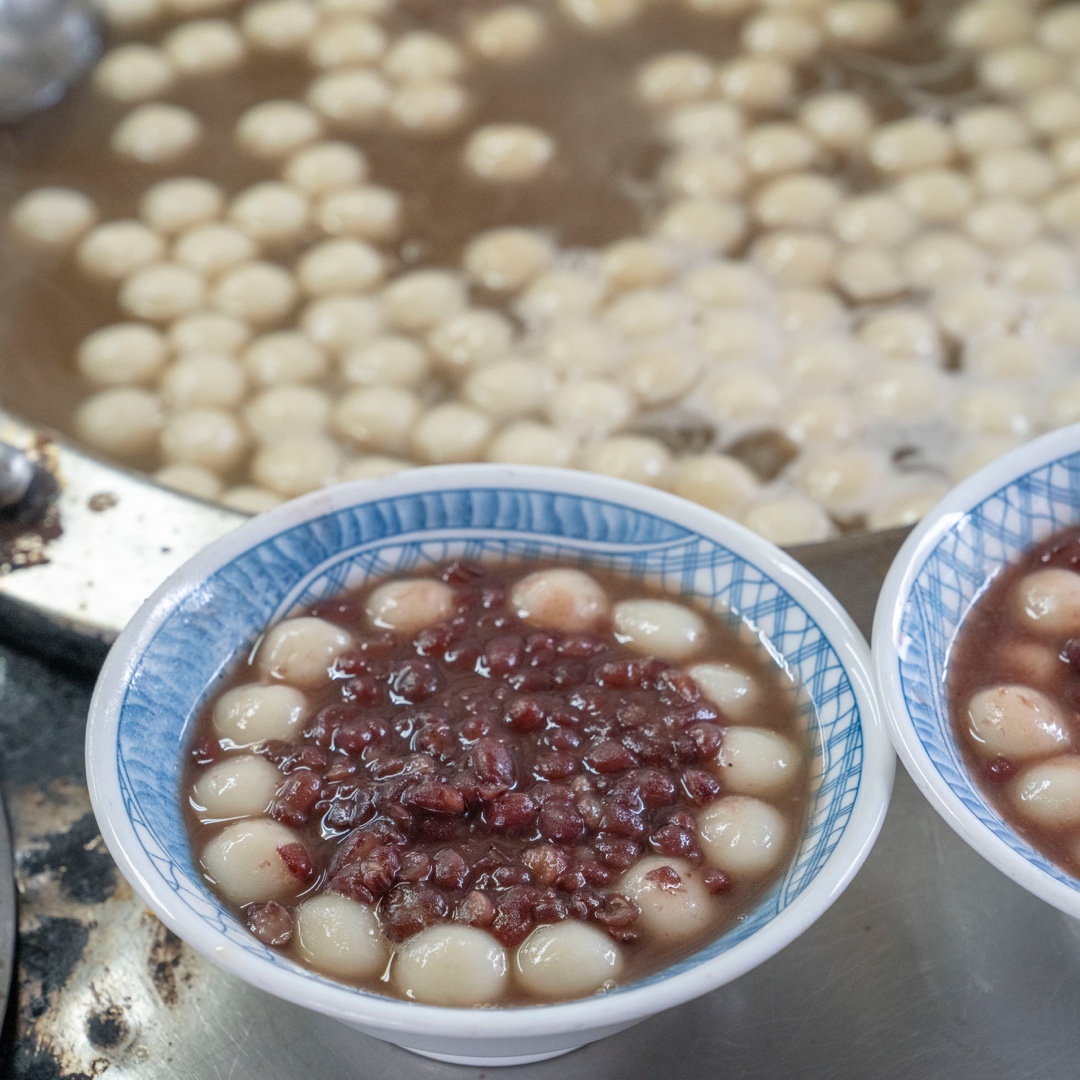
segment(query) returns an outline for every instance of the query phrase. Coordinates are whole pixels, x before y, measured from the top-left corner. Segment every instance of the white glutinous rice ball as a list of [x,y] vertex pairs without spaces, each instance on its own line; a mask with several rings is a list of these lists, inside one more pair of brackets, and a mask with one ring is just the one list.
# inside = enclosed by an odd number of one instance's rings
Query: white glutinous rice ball
[[1062,751],[1068,747],[1071,741],[1060,710],[1054,702],[1039,690],[1017,685],[1002,685],[976,691],[967,706],[968,729],[980,752],[988,756],[1000,756],[1023,758],[1040,756]]
[[669,106],[702,99],[709,95],[715,80],[714,67],[706,57],[694,52],[684,51],[659,54],[645,63],[639,70],[636,80],[637,93],[648,104],[658,106]]
[[645,436],[626,435],[612,437],[591,445],[582,453],[580,463],[588,471],[651,486],[666,487],[672,466],[672,455],[665,445],[657,439]]
[[321,433],[327,428],[331,407],[330,396],[324,391],[306,386],[283,385],[270,388],[257,396],[244,407],[242,414],[247,430],[259,441],[265,443],[274,442],[278,437]]
[[205,283],[201,277],[187,268],[173,263],[162,262],[145,267],[137,271],[123,283],[118,298],[119,306],[125,311],[139,318],[154,322],[167,322],[194,312],[201,308],[205,299]]
[[171,464],[158,469],[154,474],[154,479],[158,484],[187,495],[207,500],[214,500],[218,498],[223,488],[223,484],[216,474],[198,465],[184,464]]
[[585,317],[595,312],[607,294],[608,285],[596,270],[583,268],[553,268],[535,278],[519,300],[518,310],[528,324],[550,323],[561,318],[571,316]]
[[197,465],[217,473],[227,473],[238,465],[248,447],[248,440],[245,432],[231,412],[213,408],[193,408],[170,417],[163,426],[160,437],[162,456],[167,463]]
[[1029,573],[1016,585],[1014,612],[1021,624],[1040,634],[1063,637],[1080,632],[1080,574],[1061,568],[1047,568]]
[[159,374],[169,353],[165,338],[158,330],[140,323],[119,323],[96,330],[85,337],[77,350],[76,361],[80,372],[93,383],[100,385],[119,385],[150,382]]
[[449,271],[437,270],[418,270],[397,277],[384,288],[382,297],[388,323],[408,334],[430,329],[462,311],[467,303],[466,287],[460,276]]
[[510,980],[506,952],[489,932],[472,926],[452,923],[429,926],[399,946],[391,966],[391,978],[396,988],[409,999],[427,1004],[460,1007],[494,1004],[502,997]]
[[1029,823],[1055,829],[1067,829],[1080,824],[1080,755],[1067,754],[1028,766],[1016,778],[1011,787],[1012,802],[1019,812]]
[[1031,37],[1034,26],[1031,12],[1026,5],[1013,3],[1008,0],[976,0],[962,6],[951,18],[948,31],[950,42],[962,48],[984,50],[1025,41]]
[[893,308],[878,312],[863,322],[856,335],[860,342],[890,359],[905,361],[923,360],[936,365],[943,356],[944,350],[940,329],[935,320],[922,311],[902,308]]
[[282,178],[289,184],[311,198],[318,198],[337,190],[361,183],[367,178],[368,168],[366,159],[361,151],[349,143],[341,141],[325,141],[301,148],[289,158],[282,172]]
[[577,451],[577,441],[574,436],[545,424],[531,421],[523,421],[508,426],[496,435],[488,446],[486,457],[487,461],[511,464],[530,464],[564,468],[570,465]]
[[[728,199],[743,194],[747,184],[747,170],[738,156],[732,151],[688,150],[673,156],[663,167],[661,179],[667,192],[674,196],[686,196],[696,198]],[[635,241],[623,241],[618,243],[635,243]]]
[[194,78],[212,76],[233,70],[244,61],[246,50],[243,38],[233,24],[223,19],[207,19],[182,23],[162,40],[162,47],[174,70],[183,77]]
[[670,488],[674,493],[720,513],[731,516],[739,511],[759,493],[760,485],[753,473],[741,462],[727,455],[710,453],[683,458],[676,463]]
[[219,217],[224,207],[224,196],[219,186],[207,180],[196,177],[177,177],[156,183],[145,191],[139,202],[140,217],[147,225],[163,234],[172,235]]
[[306,900],[298,906],[296,913],[296,933],[299,952],[308,963],[318,970],[335,977],[357,979],[377,976],[385,969],[390,953],[390,949],[372,907],[336,893],[325,893]]
[[212,352],[194,352],[180,356],[163,374],[160,387],[162,397],[168,407],[174,411],[203,407],[228,409],[237,406],[244,397],[247,382],[243,367],[232,357]]
[[624,382],[642,405],[654,405],[674,402],[688,392],[697,380],[703,367],[703,359],[693,351],[673,345],[643,346],[631,355],[622,373]]
[[266,812],[284,778],[275,765],[266,759],[253,754],[230,755],[199,774],[192,791],[192,801],[201,820],[219,820],[257,816]]
[[426,342],[434,358],[451,371],[474,368],[506,357],[513,343],[514,327],[511,321],[501,313],[485,309],[468,309],[435,326],[427,337]]
[[373,341],[383,328],[384,320],[383,306],[377,298],[366,296],[330,296],[313,301],[306,306],[300,316],[300,326],[309,338],[330,353],[339,355]]
[[209,223],[196,226],[184,232],[177,240],[173,250],[173,257],[176,262],[205,277],[212,278],[233,267],[255,258],[258,253],[255,243],[249,236],[231,225]]
[[463,160],[468,171],[478,178],[494,183],[523,183],[537,178],[550,164],[555,154],[555,141],[540,129],[524,124],[491,124],[478,129],[470,136],[465,146]]
[[749,253],[752,262],[773,281],[783,286],[821,286],[830,280],[835,268],[838,246],[833,238],[817,230],[777,229],[762,234],[753,243]]
[[558,321],[543,335],[539,344],[540,356],[549,367],[562,377],[578,379],[610,373],[622,367],[624,351],[616,335],[604,325],[584,320],[567,319]]
[[282,621],[267,631],[259,645],[255,659],[256,666],[268,677],[302,688],[319,687],[329,680],[331,669],[339,656],[354,645],[353,637],[345,630],[325,620],[312,617],[298,617]]
[[282,319],[290,313],[296,303],[297,289],[293,276],[282,267],[262,260],[239,264],[227,271],[216,283],[211,294],[211,303],[218,311],[255,326],[269,325]]
[[624,600],[614,606],[612,613],[613,628],[618,639],[637,651],[677,662],[687,660],[699,652],[707,640],[708,632],[704,619],[690,608],[667,600],[651,599]]
[[857,413],[848,396],[837,394],[807,394],[794,401],[785,409],[780,426],[784,434],[798,444],[820,442],[828,445],[844,442],[862,429],[864,418]]
[[847,151],[864,145],[874,127],[875,121],[870,108],[860,95],[841,91],[823,93],[810,98],[799,110],[799,122],[820,142],[830,149],[838,151]]
[[341,372],[348,383],[363,386],[385,386],[414,387],[424,382],[430,368],[430,362],[424,349],[411,339],[402,336],[388,335],[379,337],[346,352],[341,361]]
[[715,801],[698,814],[698,840],[707,862],[731,875],[737,880],[759,877],[775,870],[786,852],[789,828],[782,814],[770,804],[749,796],[732,794]]
[[706,254],[719,254],[731,252],[743,241],[747,230],[746,210],[741,203],[730,200],[684,198],[671,203],[659,216],[653,233],[658,239],[691,253]]
[[468,30],[466,38],[469,49],[484,60],[500,63],[511,63],[529,58],[543,46],[546,35],[545,21],[539,12],[523,4],[506,4],[477,19]]
[[468,402],[494,416],[502,418],[516,417],[539,411],[540,402],[554,389],[554,376],[546,366],[531,360],[509,359],[484,365],[471,373],[462,385],[461,394]]
[[[309,863],[309,859],[297,833],[276,821],[264,818],[255,818],[228,825],[208,842],[202,852],[201,863],[208,875],[227,899],[238,905],[280,899],[296,894],[306,884],[306,880],[291,871],[285,857],[295,855]],[[281,849],[289,849],[284,856]]]
[[141,268],[161,261],[165,254],[165,242],[158,233],[135,220],[119,220],[102,224],[90,230],[80,241],[76,250],[76,260],[79,266],[89,277],[102,281],[120,281]]
[[122,31],[129,31],[143,26],[162,16],[162,0],[99,0],[97,6],[110,28]]
[[632,23],[640,14],[644,5],[644,0],[559,0],[559,6],[566,15],[589,30],[600,31],[610,30]]
[[162,103],[150,103],[135,108],[115,128],[109,144],[116,153],[145,165],[157,165],[172,162],[192,150],[202,136],[202,124],[194,113],[179,106]]
[[419,137],[442,135],[458,127],[465,119],[468,110],[469,100],[467,93],[458,83],[446,80],[433,79],[427,81],[406,83],[398,88],[389,101],[387,111],[391,118],[403,132]]
[[434,464],[475,461],[482,456],[493,432],[493,424],[488,415],[480,410],[452,401],[435,406],[422,416],[416,424],[411,437],[412,454],[421,460]]
[[250,340],[251,330],[246,324],[230,316],[216,312],[198,312],[175,321],[170,326],[168,336],[170,344],[176,353],[209,352],[233,356]]
[[98,212],[92,200],[81,192],[59,187],[42,187],[33,190],[18,200],[10,212],[10,221],[20,238],[37,247],[59,251],[71,248],[98,220]]
[[953,152],[953,140],[948,128],[936,120],[926,117],[911,117],[882,125],[871,137],[868,144],[868,155],[872,163],[882,172],[896,174],[919,169],[942,166],[949,163]]
[[557,389],[546,404],[548,417],[557,426],[584,436],[603,436],[618,430],[634,415],[634,401],[629,392],[621,386],[609,380],[599,379],[586,379],[579,382],[564,384]]
[[231,508],[249,514],[257,514],[265,512],[281,504],[282,498],[277,494],[255,486],[247,485],[240,485],[225,491],[220,497],[218,501]]
[[513,227],[508,227],[479,234],[466,246],[463,257],[463,266],[470,276],[486,288],[496,292],[510,293],[519,290],[549,266],[554,256],[554,246],[551,241],[535,230]]
[[886,473],[886,467],[882,459],[872,451],[850,448],[823,451],[810,457],[803,462],[798,472],[797,483],[804,492],[827,510],[836,513],[847,513],[863,509],[872,498]]
[[825,28],[830,37],[843,44],[859,48],[876,48],[882,46],[895,36],[903,27],[902,16],[899,8],[888,0],[839,0],[826,8],[824,19]]
[[345,16],[323,24],[308,44],[307,53],[309,61],[317,67],[324,69],[369,65],[377,62],[385,52],[388,41],[386,31],[375,21],[366,17]]
[[316,112],[300,102],[285,99],[260,102],[243,112],[236,123],[235,137],[239,146],[253,157],[264,160],[276,160],[284,158],[317,139],[322,133],[322,120]]
[[614,291],[620,291],[664,284],[672,278],[676,268],[674,255],[666,245],[657,241],[641,238],[632,238],[614,242],[601,250],[600,269]]
[[577,633],[591,630],[610,613],[610,601],[604,589],[594,578],[582,571],[570,568],[550,568],[529,574],[514,584],[510,591],[509,602],[517,616],[532,625],[566,633]]
[[314,109],[333,124],[353,129],[364,130],[378,122],[386,111],[391,92],[387,82],[376,72],[363,68],[355,68],[330,72],[315,80],[308,91],[307,101]]
[[310,207],[307,199],[293,187],[276,181],[264,181],[255,184],[239,193],[232,201],[228,213],[231,223],[258,243],[269,245],[288,245],[300,239],[309,229]]
[[302,50],[316,29],[318,22],[318,12],[308,0],[261,0],[245,9],[240,21],[241,30],[248,42],[256,49],[271,53],[287,53]]
[[75,429],[78,436],[90,446],[109,456],[128,460],[138,458],[149,453],[156,447],[163,420],[160,398],[155,394],[144,389],[133,387],[118,387],[101,391],[85,399],[75,414]]
[[385,242],[397,236],[401,227],[402,197],[391,189],[372,184],[367,184],[336,190],[321,200],[316,212],[316,222],[327,235],[347,237],[378,242]]
[[525,990],[536,997],[554,1000],[564,1000],[594,993],[619,976],[624,965],[621,950],[608,933],[595,925],[569,920],[561,923],[537,926],[517,949],[514,978]]
[[339,444],[315,433],[295,436],[280,437],[271,444],[263,446],[254,457],[251,464],[251,475],[258,485],[290,498],[327,486],[336,481],[341,464],[342,455]]
[[265,334],[253,340],[243,354],[242,361],[246,373],[255,384],[263,386],[311,382],[322,378],[328,371],[328,362],[322,349],[306,336],[295,331],[288,330]]
[[725,99],[751,112],[773,112],[791,101],[796,92],[796,77],[791,65],[780,59],[763,56],[739,56],[721,65],[716,78],[716,87]]
[[385,74],[398,82],[423,82],[432,79],[454,79],[462,73],[464,66],[464,58],[460,49],[451,39],[436,33],[422,30],[413,30],[398,37],[382,61],[382,68]]
[[704,932],[717,915],[719,905],[704,886],[702,872],[683,859],[648,856],[641,859],[618,880],[617,891],[638,905],[640,913],[634,925],[641,930],[646,940],[661,944],[673,944],[693,938]]
[[748,508],[741,517],[742,524],[779,546],[818,542],[830,538],[836,530],[825,511],[811,500],[800,495],[793,494],[764,499]]
[[739,666],[724,662],[696,664],[687,671],[698,685],[705,698],[721,709],[724,719],[742,723],[751,719],[759,705],[761,697],[761,688],[752,674]]
[[365,387],[349,391],[336,403],[333,413],[333,427],[361,447],[388,453],[402,452],[406,449],[422,410],[419,399],[407,389],[386,385]]
[[412,467],[411,463],[402,459],[378,455],[367,455],[355,459],[342,466],[340,477],[341,481],[367,480],[378,479],[398,474]]
[[416,578],[385,582],[370,593],[365,603],[365,612],[370,623],[374,626],[403,634],[410,634],[448,619],[454,611],[454,590],[445,583],[430,578]]
[[115,47],[105,54],[93,71],[93,85],[97,91],[114,100],[126,104],[136,104],[159,96],[171,86],[175,78],[174,70],[169,58],[162,50],[145,44],[130,43]]
[[724,730],[721,748],[711,762],[712,770],[720,781],[725,792],[768,799],[780,795],[789,789],[802,772],[802,755],[792,741],[773,731],[750,727],[732,727]]
[[895,189],[898,196],[909,208],[928,224],[951,224],[965,215],[976,196],[974,186],[965,174],[952,169],[942,168],[931,168],[911,172],[902,179]]
[[683,105],[671,110],[668,114],[663,130],[666,140],[680,148],[707,149],[729,149],[737,146],[744,131],[744,118],[741,110],[727,102],[703,102]]

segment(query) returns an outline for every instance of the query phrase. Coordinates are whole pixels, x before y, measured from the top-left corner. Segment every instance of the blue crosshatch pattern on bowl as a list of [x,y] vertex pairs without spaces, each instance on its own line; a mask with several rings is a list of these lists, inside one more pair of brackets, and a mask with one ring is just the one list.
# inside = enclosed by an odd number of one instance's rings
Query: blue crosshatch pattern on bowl
[[645,982],[666,978],[729,949],[770,921],[809,886],[830,856],[849,821],[858,790],[863,758],[862,726],[852,685],[832,645],[802,606],[760,570],[720,544],[643,511],[587,497],[529,490],[451,490],[387,499],[337,511],[285,531],[241,554],[175,603],[137,663],[121,706],[116,762],[124,806],[143,849],[164,880],[193,913],[245,951],[318,982],[329,982],[259,943],[213,897],[194,869],[177,795],[183,747],[191,721],[229,673],[228,665],[269,622],[372,576],[421,571],[458,555],[495,561],[533,558],[578,561],[658,583],[666,590],[707,597],[760,638],[805,690],[805,707],[819,742],[815,791],[804,839],[787,873],[751,913],[703,951]]
[[900,673],[905,701],[916,734],[942,778],[967,809],[1002,842],[1053,878],[1080,892],[1080,881],[1065,873],[1013,832],[973,783],[952,734],[945,691],[945,678],[950,651],[962,620],[996,572],[1052,533],[1080,522],[1080,454],[1072,454],[1040,467],[1008,484],[975,506],[943,535],[915,575],[901,616],[899,640]]

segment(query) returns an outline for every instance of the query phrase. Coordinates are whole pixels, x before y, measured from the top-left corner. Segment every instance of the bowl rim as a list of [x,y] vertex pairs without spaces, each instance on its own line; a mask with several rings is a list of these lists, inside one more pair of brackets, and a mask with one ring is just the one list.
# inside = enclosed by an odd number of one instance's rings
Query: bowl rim
[[[892,788],[895,760],[873,692],[867,643],[837,600],[793,558],[739,524],[684,499],[629,482],[582,472],[542,467],[471,464],[420,468],[377,480],[354,481],[316,491],[252,519],[208,546],[178,569],[148,598],[119,636],[102,669],[90,705],[86,734],[86,768],[91,801],[104,841],[125,878],[160,920],[195,950],[229,972],[281,998],[357,1026],[398,1033],[488,1040],[550,1035],[625,1025],[718,988],[768,959],[814,923],[843,892],[865,860],[881,829]],[[411,493],[506,486],[574,495],[619,504],[664,518],[721,544],[774,580],[811,614],[841,662],[851,684],[863,731],[863,758],[859,785],[848,824],[815,878],[797,898],[759,930],[721,954],[676,975],[619,993],[537,1006],[479,1009],[440,1007],[359,992],[346,985],[316,984],[239,948],[188,911],[142,849],[121,801],[116,749],[122,692],[139,656],[164,618],[197,582],[258,543],[303,522],[349,507]]]
[[[1075,888],[1053,877],[999,837],[967,807],[938,770],[916,730],[905,700],[897,643],[903,613],[912,586],[941,540],[969,516],[978,506],[1026,476],[1062,458],[1080,453],[1080,423],[1048,433],[1016,448],[988,464],[953,488],[930,510],[900,548],[882,584],[872,626],[872,665],[882,713],[899,758],[923,795],[944,820],[976,852],[1019,885],[1069,915],[1080,917],[1080,881]],[[973,792],[981,794],[965,767],[963,774]],[[1003,820],[1010,833],[1019,835]]]

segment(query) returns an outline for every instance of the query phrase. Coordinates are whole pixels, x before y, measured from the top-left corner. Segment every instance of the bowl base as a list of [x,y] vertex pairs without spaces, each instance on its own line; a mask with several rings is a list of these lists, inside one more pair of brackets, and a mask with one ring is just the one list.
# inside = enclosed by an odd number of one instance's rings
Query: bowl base
[[448,1054],[403,1047],[413,1053],[423,1057],[457,1065],[498,1067],[530,1064],[552,1059],[569,1053],[579,1048],[579,1045],[543,1053],[514,1056],[492,1057]]

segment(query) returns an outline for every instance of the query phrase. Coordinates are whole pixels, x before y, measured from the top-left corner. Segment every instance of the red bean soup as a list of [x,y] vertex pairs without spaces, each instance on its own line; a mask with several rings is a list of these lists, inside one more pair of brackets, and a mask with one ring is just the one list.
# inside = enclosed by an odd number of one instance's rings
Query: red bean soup
[[984,794],[1005,820],[1034,847],[1071,874],[1080,875],[1080,581],[1080,525],[1052,536],[1027,552],[1017,563],[1004,569],[975,604],[962,625],[950,660],[947,684],[951,715],[962,754]]
[[540,1003],[583,997],[644,977],[697,950],[742,918],[785,869],[800,839],[809,803],[811,736],[798,688],[739,624],[617,575],[546,563],[488,566],[457,560],[426,574],[370,583],[273,626],[196,723],[183,789],[194,854],[207,883],[260,940],[321,973],[380,994],[449,1006]]

